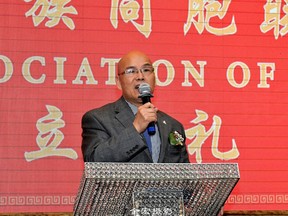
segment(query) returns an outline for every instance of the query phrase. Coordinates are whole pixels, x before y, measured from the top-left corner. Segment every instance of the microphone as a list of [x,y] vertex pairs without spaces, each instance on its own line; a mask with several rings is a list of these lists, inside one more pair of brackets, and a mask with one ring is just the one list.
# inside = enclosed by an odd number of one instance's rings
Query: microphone
[[[139,97],[140,98],[142,99],[142,103],[144,104],[148,102],[151,102],[151,100],[150,98],[154,96],[152,95],[150,85],[146,83],[141,83],[139,86],[138,90],[140,94]],[[156,133],[155,124],[154,122],[150,122],[148,125],[147,130],[148,130],[148,134],[150,135],[154,135]]]

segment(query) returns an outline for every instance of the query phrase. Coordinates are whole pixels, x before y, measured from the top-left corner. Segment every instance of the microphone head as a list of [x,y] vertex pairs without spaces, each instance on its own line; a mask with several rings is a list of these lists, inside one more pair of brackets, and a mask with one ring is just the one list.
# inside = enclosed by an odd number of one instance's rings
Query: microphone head
[[153,96],[151,93],[151,89],[149,84],[147,83],[141,83],[139,86],[138,90],[140,94],[140,96],[138,97],[150,96],[154,97]]

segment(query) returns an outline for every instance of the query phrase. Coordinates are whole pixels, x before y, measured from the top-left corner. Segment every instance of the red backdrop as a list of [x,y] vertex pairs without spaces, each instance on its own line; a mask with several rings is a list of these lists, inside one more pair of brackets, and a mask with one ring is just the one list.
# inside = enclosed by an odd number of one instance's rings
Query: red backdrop
[[1,153],[0,164],[0,212],[71,211],[78,188],[83,166],[81,151],[81,118],[84,112],[117,99],[121,95],[115,85],[115,66],[119,58],[129,50],[139,49],[149,54],[154,63],[157,80],[157,88],[153,102],[157,107],[173,116],[182,122],[185,128],[187,137],[187,145],[191,163],[239,163],[241,179],[226,203],[225,210],[287,210],[288,199],[287,124],[288,119],[287,62],[287,39],[288,11],[286,1],[255,1],[236,0],[214,1],[195,0],[179,1],[141,0],[137,1],[113,0],[109,1],[41,0],[8,1],[0,0],[0,147]]

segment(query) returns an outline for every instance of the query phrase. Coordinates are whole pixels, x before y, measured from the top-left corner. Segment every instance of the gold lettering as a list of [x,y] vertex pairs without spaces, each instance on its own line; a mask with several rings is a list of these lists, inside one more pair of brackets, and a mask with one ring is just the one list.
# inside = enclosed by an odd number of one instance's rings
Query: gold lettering
[[213,116],[213,122],[211,127],[207,130],[201,122],[208,120],[209,115],[205,112],[200,110],[196,110],[196,115],[197,115],[195,119],[190,122],[198,125],[185,130],[186,138],[192,141],[187,146],[187,150],[190,155],[196,154],[195,155],[197,163],[202,163],[203,159],[202,158],[202,154],[201,149],[208,137],[212,135],[212,142],[211,151],[213,156],[218,159],[223,160],[230,160],[238,158],[240,154],[239,153],[236,143],[234,139],[232,139],[232,149],[226,152],[221,152],[219,149],[219,144],[220,130],[222,123],[220,116]]
[[182,82],[182,86],[192,86],[192,84],[189,80],[189,74],[193,75],[192,76],[196,81],[200,87],[204,87],[204,66],[208,63],[205,61],[197,61],[197,63],[200,67],[200,71],[198,72],[194,66],[192,65],[190,61],[184,60],[180,62],[184,65],[185,69],[184,74],[185,75],[184,82]]
[[[153,65],[155,69],[156,83],[156,85],[161,86],[167,86],[171,84],[175,76],[175,71],[173,66],[172,63],[167,60],[158,60],[154,62]],[[166,67],[167,71],[167,76],[166,80],[162,82],[159,80],[158,69],[158,68],[160,64],[162,64]]]
[[148,38],[152,30],[151,8],[150,1],[151,0],[143,0],[143,24],[140,24],[136,22],[139,17],[141,5],[136,1],[132,1],[122,0],[121,1],[119,6],[119,0],[112,0],[110,14],[110,21],[115,29],[116,28],[118,27],[118,11],[119,9],[122,18],[125,23],[131,22],[141,34],[142,34],[147,38]]
[[288,30],[288,0],[285,0],[286,4],[287,5],[284,5],[282,9],[283,9],[283,11],[285,14],[286,15],[282,18],[281,19],[279,24],[284,27],[280,30],[280,35],[283,36],[287,34]]
[[[228,81],[233,87],[238,88],[242,88],[246,86],[250,80],[250,72],[249,68],[245,63],[241,62],[235,62],[231,64],[230,65],[227,70],[227,79]],[[238,65],[242,70],[243,74],[243,78],[241,83],[237,83],[235,80],[234,73],[235,69]]]
[[46,75],[44,74],[41,75],[39,79],[36,79],[31,76],[30,68],[33,61],[39,61],[43,67],[44,65],[45,67],[45,58],[40,56],[34,56],[27,58],[24,62],[22,66],[22,72],[23,76],[27,81],[31,83],[36,84],[44,83]]
[[78,73],[75,79],[75,80],[72,81],[73,84],[83,84],[83,81],[81,79],[82,77],[86,77],[86,79],[87,79],[85,83],[88,84],[98,84],[98,81],[95,80],[90,66],[89,62],[87,58],[84,58],[82,61],[81,65],[78,71]]
[[[188,14],[186,23],[184,25],[184,35],[186,35],[190,29],[192,24],[193,24],[200,35],[204,30],[205,29],[212,34],[220,36],[221,35],[228,35],[235,34],[237,30],[237,28],[235,22],[234,15],[233,17],[230,25],[226,27],[222,28],[216,28],[211,26],[210,24],[210,20],[215,17],[218,18],[223,19],[225,16],[228,10],[228,8],[231,2],[231,0],[223,0],[221,6],[221,3],[217,1],[213,0],[189,0],[188,10]],[[197,18],[199,19],[194,19]]]
[[102,56],[101,61],[101,67],[104,67],[107,62],[108,64],[108,80],[106,81],[105,82],[106,85],[115,85],[116,83],[116,78],[115,80],[116,74],[116,65],[119,61],[120,59],[103,58]]
[[[256,86],[259,88],[269,88],[270,86],[271,85],[267,83],[267,79],[269,78],[270,80],[274,80],[275,64],[273,63],[259,63],[257,64],[260,68],[260,83]],[[267,72],[267,68],[269,67],[271,69],[270,72]]]
[[1,55],[0,56],[0,60],[2,60],[4,64],[5,69],[4,70],[4,75],[1,79],[0,77],[0,83],[3,83],[8,81],[12,77],[13,71],[13,65],[11,61],[8,57]]
[[65,122],[61,119],[63,115],[61,111],[57,107],[49,105],[45,105],[48,111],[48,115],[43,117],[38,120],[36,126],[39,132],[36,139],[37,144],[40,149],[35,151],[29,152],[24,153],[25,159],[29,162],[38,159],[50,156],[61,156],[76,160],[78,157],[77,153],[73,149],[67,148],[58,148],[64,138],[64,134],[58,129],[65,127]]
[[[41,22],[43,22],[46,17],[50,20],[46,22],[45,26],[50,28],[55,26],[59,24],[60,20],[62,20],[69,29],[73,30],[75,29],[75,25],[72,19],[67,16],[67,14],[78,14],[77,10],[72,6],[64,7],[71,1],[69,0],[36,0],[34,5],[33,6],[29,11],[25,13],[26,17],[27,17],[31,16],[34,24],[34,26],[38,26]],[[33,0],[25,0],[25,2],[30,2]]]
[[281,9],[281,1],[278,1],[274,2],[274,0],[267,0],[267,1],[264,7],[265,12],[264,19],[260,27],[260,30],[264,33],[265,33],[273,29],[274,29],[274,35],[276,39],[278,39],[279,33],[279,28]]
[[221,3],[217,1],[212,1],[205,7],[206,9],[206,17],[205,22],[206,30],[211,33],[218,36],[223,35],[231,35],[235,33],[236,33],[237,29],[234,16],[233,15],[231,23],[229,26],[222,28],[217,28],[210,26],[210,19],[216,17],[222,19],[224,18],[228,10],[228,8],[231,2],[231,0],[223,0],[223,5],[221,8]]
[[215,115],[214,117],[213,115],[213,121],[212,126],[214,133],[213,131],[212,148],[211,146],[212,151],[212,155],[216,158],[220,159],[221,160],[229,160],[238,158],[238,157],[240,154],[237,148],[237,146],[235,140],[236,139],[232,139],[232,147],[229,151],[223,152],[219,151],[219,146],[218,148],[220,133],[220,128],[222,124],[222,121],[220,117]]
[[64,57],[60,58],[62,57],[55,57],[54,60],[56,63],[56,79],[54,80],[54,84],[66,84],[67,82],[64,78],[64,63],[67,59]]

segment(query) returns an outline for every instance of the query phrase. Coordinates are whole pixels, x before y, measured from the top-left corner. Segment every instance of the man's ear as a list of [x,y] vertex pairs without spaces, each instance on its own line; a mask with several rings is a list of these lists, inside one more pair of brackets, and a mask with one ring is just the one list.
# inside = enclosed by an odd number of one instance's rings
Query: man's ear
[[121,90],[122,90],[122,88],[119,78],[119,76],[116,76],[116,84],[118,89]]

